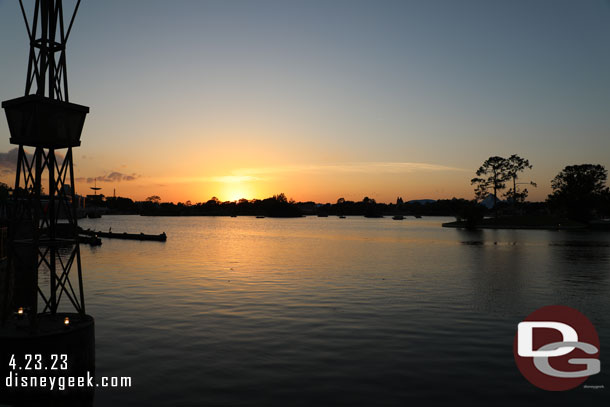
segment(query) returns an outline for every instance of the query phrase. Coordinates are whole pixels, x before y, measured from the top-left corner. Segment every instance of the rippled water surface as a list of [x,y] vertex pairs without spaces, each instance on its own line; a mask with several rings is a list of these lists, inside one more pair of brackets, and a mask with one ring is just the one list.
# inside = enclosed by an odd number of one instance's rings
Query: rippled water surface
[[[95,395],[95,406],[334,405],[456,405],[540,404],[541,400],[563,405],[608,399],[610,360],[606,357],[610,343],[610,233],[505,230],[469,231],[441,228],[442,218],[406,219],[325,218],[277,219],[192,217],[168,218],[129,216],[109,216],[80,222],[83,227],[104,230],[153,233],[167,232],[167,243],[104,239],[101,247],[82,246],[87,309],[96,319],[97,375],[133,377],[132,389],[99,389]],[[586,381],[590,385],[605,385],[606,390],[579,389],[559,394],[539,391],[522,378],[513,361],[512,344],[518,322],[539,307],[553,304],[567,305],[579,309],[594,323],[600,336],[602,372]]]

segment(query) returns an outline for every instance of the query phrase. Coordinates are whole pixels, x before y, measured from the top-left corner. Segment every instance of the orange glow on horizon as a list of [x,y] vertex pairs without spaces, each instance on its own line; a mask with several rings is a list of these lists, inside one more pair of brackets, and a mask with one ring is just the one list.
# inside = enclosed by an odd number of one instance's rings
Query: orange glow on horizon
[[[224,166],[216,165],[212,168],[195,166],[187,171],[181,168],[159,174],[142,175],[133,180],[102,181],[98,178],[97,186],[103,188],[99,193],[111,198],[116,190],[116,196],[142,201],[153,195],[159,196],[162,202],[185,203],[189,201],[193,204],[205,202],[216,196],[222,202],[230,201],[264,199],[283,192],[287,198],[300,202],[335,203],[339,198],[359,202],[366,196],[382,203],[393,203],[399,196],[405,201],[421,199],[444,199],[459,198],[472,199],[474,195],[470,180],[472,173],[468,170],[448,168],[430,168],[418,163],[416,168],[404,164],[388,163],[320,165],[287,165],[253,167]],[[531,189],[529,201],[543,201],[551,189],[541,181],[538,188]],[[92,183],[82,176],[76,181],[76,192],[81,195],[91,194]],[[96,169],[87,168],[89,163],[85,161],[78,169],[84,176],[103,172]],[[0,174],[0,180],[11,186],[14,182],[14,174]],[[544,179],[545,174],[531,179]]]

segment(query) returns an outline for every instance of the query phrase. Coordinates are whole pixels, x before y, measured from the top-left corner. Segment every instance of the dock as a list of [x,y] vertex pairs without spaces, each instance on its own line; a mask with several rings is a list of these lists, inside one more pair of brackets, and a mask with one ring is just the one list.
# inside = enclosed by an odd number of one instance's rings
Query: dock
[[152,234],[136,233],[129,233],[125,232],[121,233],[96,231],[90,230],[91,229],[83,230],[81,228],[80,234],[99,237],[103,238],[120,239],[129,240],[152,241],[157,241],[164,242],[167,240],[167,236],[164,232],[160,234],[156,235]]
[[95,235],[79,235],[78,238],[79,243],[88,244],[91,246],[98,246],[102,245],[102,242],[100,238]]

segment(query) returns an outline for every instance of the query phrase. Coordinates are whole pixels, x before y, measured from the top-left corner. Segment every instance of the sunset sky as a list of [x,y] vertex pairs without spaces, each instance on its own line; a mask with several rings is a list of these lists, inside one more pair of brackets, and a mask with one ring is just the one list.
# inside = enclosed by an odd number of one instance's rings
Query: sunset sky
[[[470,181],[477,167],[489,156],[518,154],[529,159],[535,168],[522,176],[539,184],[529,198],[541,201],[550,191],[550,179],[567,164],[597,163],[610,167],[610,1],[515,0],[323,1],[83,0],[68,45],[68,72],[71,102],[90,106],[80,147],[74,151],[78,193],[87,193],[94,177],[105,195],[115,194],[141,200],[157,194],[165,201],[204,201],[215,195],[222,200],[262,198],[281,192],[299,201],[335,202],[339,197],[358,201],[366,195],[382,202],[428,198],[474,197]],[[28,41],[17,0],[0,0],[0,100],[12,99],[24,94]],[[0,122],[0,181],[15,183],[8,129],[3,113]],[[67,9],[75,2],[64,0]]]

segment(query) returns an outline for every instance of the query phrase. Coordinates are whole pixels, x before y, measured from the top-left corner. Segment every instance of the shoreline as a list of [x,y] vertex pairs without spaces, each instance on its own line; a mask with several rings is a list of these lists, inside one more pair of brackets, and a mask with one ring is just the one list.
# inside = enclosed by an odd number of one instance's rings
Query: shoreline
[[522,225],[498,224],[477,224],[473,226],[469,226],[466,221],[456,221],[452,222],[443,223],[441,227],[448,228],[475,229],[497,229],[530,230],[597,230],[583,224],[581,225]]
[[610,221],[604,220],[594,220],[587,223],[577,221],[565,218],[561,218],[549,216],[518,216],[516,217],[492,218],[483,219],[477,222],[461,220],[451,222],[443,223],[441,227],[450,228],[479,229],[495,229],[536,230],[573,230],[596,231],[610,231]]

